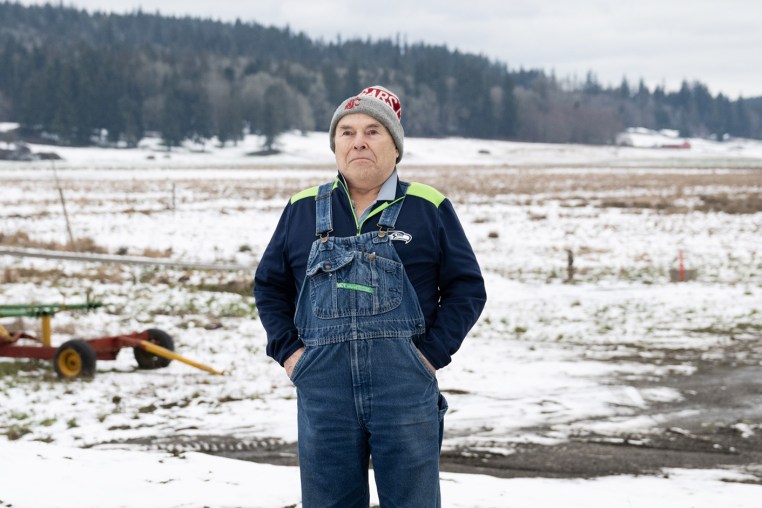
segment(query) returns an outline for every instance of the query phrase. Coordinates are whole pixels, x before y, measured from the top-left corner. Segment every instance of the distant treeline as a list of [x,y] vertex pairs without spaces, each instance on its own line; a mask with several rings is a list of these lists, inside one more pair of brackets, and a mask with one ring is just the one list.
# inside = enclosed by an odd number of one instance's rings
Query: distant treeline
[[245,131],[263,134],[270,144],[280,132],[290,129],[327,130],[334,107],[347,97],[372,84],[381,84],[399,93],[403,104],[403,123],[407,135],[429,137],[456,136],[553,142],[608,143],[627,126],[676,129],[686,136],[727,135],[762,138],[762,99],[731,100],[721,94],[713,96],[702,83],[684,83],[679,91],[649,88],[642,83],[608,87],[600,85],[591,72],[582,83],[560,80],[539,70],[511,70],[503,63],[439,46],[388,39],[379,40],[315,41],[300,33],[238,21],[230,23],[202,19],[164,17],[139,11],[125,15],[98,13],[51,5],[28,7],[6,1],[0,4],[0,121],[18,121],[27,135],[43,135],[62,143],[84,145],[106,132],[108,141],[134,145],[149,131],[158,132],[170,147],[187,139],[204,140],[216,136],[222,143],[241,139]]

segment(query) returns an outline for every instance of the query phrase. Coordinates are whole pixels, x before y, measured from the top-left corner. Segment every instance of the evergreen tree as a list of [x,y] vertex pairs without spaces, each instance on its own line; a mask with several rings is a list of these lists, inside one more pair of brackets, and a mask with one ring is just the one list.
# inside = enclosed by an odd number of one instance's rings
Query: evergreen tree
[[343,90],[342,99],[354,95],[358,94],[364,87],[361,85],[359,67],[358,62],[353,60],[347,68],[345,74],[343,81]]
[[513,83],[511,76],[507,74],[503,79],[501,91],[500,117],[498,127],[498,136],[504,138],[513,138],[516,134],[518,120],[517,117],[517,109]]
[[288,121],[287,112],[285,106],[288,100],[288,91],[282,83],[276,83],[268,88],[265,94],[264,100],[263,121],[263,133],[265,137],[265,149],[271,152],[274,148],[274,144],[278,136],[288,128]]
[[631,92],[630,91],[630,87],[626,77],[624,77],[619,87],[619,94],[620,98],[625,99],[629,99],[630,97]]

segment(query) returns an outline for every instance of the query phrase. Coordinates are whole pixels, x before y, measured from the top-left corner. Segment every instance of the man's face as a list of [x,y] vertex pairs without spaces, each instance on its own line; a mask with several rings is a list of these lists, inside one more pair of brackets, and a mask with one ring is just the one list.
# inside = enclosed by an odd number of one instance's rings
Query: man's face
[[335,155],[337,166],[351,187],[355,187],[359,189],[370,189],[381,185],[393,173],[398,155],[395,143],[389,132],[383,124],[369,115],[357,113],[344,116],[337,124],[335,135]]

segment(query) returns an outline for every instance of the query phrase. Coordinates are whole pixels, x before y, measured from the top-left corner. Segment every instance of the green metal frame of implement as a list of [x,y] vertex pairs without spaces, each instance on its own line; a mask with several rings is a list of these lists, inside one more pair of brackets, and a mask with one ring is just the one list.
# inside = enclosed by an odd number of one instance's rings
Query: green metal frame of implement
[[[53,360],[54,369],[60,378],[93,377],[96,370],[96,360],[115,360],[121,348],[132,348],[139,367],[145,369],[154,369],[166,367],[173,359],[213,374],[222,374],[222,372],[174,353],[174,342],[170,335],[160,329],[150,329],[140,332],[86,340],[80,339],[69,340],[57,348],[51,346],[51,319],[57,312],[73,310],[90,311],[104,306],[101,302],[89,301],[83,304],[36,304],[0,305],[0,317],[32,317],[41,319],[41,338],[22,332],[10,333],[0,324],[0,357],[23,358]],[[19,344],[22,340],[33,344]]]

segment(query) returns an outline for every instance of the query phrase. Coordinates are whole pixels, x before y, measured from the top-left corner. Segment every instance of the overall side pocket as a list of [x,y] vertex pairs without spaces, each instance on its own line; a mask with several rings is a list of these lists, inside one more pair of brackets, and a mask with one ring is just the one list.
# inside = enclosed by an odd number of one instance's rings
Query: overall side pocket
[[425,359],[422,354],[415,345],[412,340],[413,339],[408,339],[408,343],[410,351],[414,358],[415,363],[418,367],[426,376],[436,382],[436,375],[434,371],[428,366]]
[[291,382],[294,383],[301,373],[306,362],[307,356],[316,348],[312,347],[306,347],[303,353],[297,361],[292,370],[290,378]]

